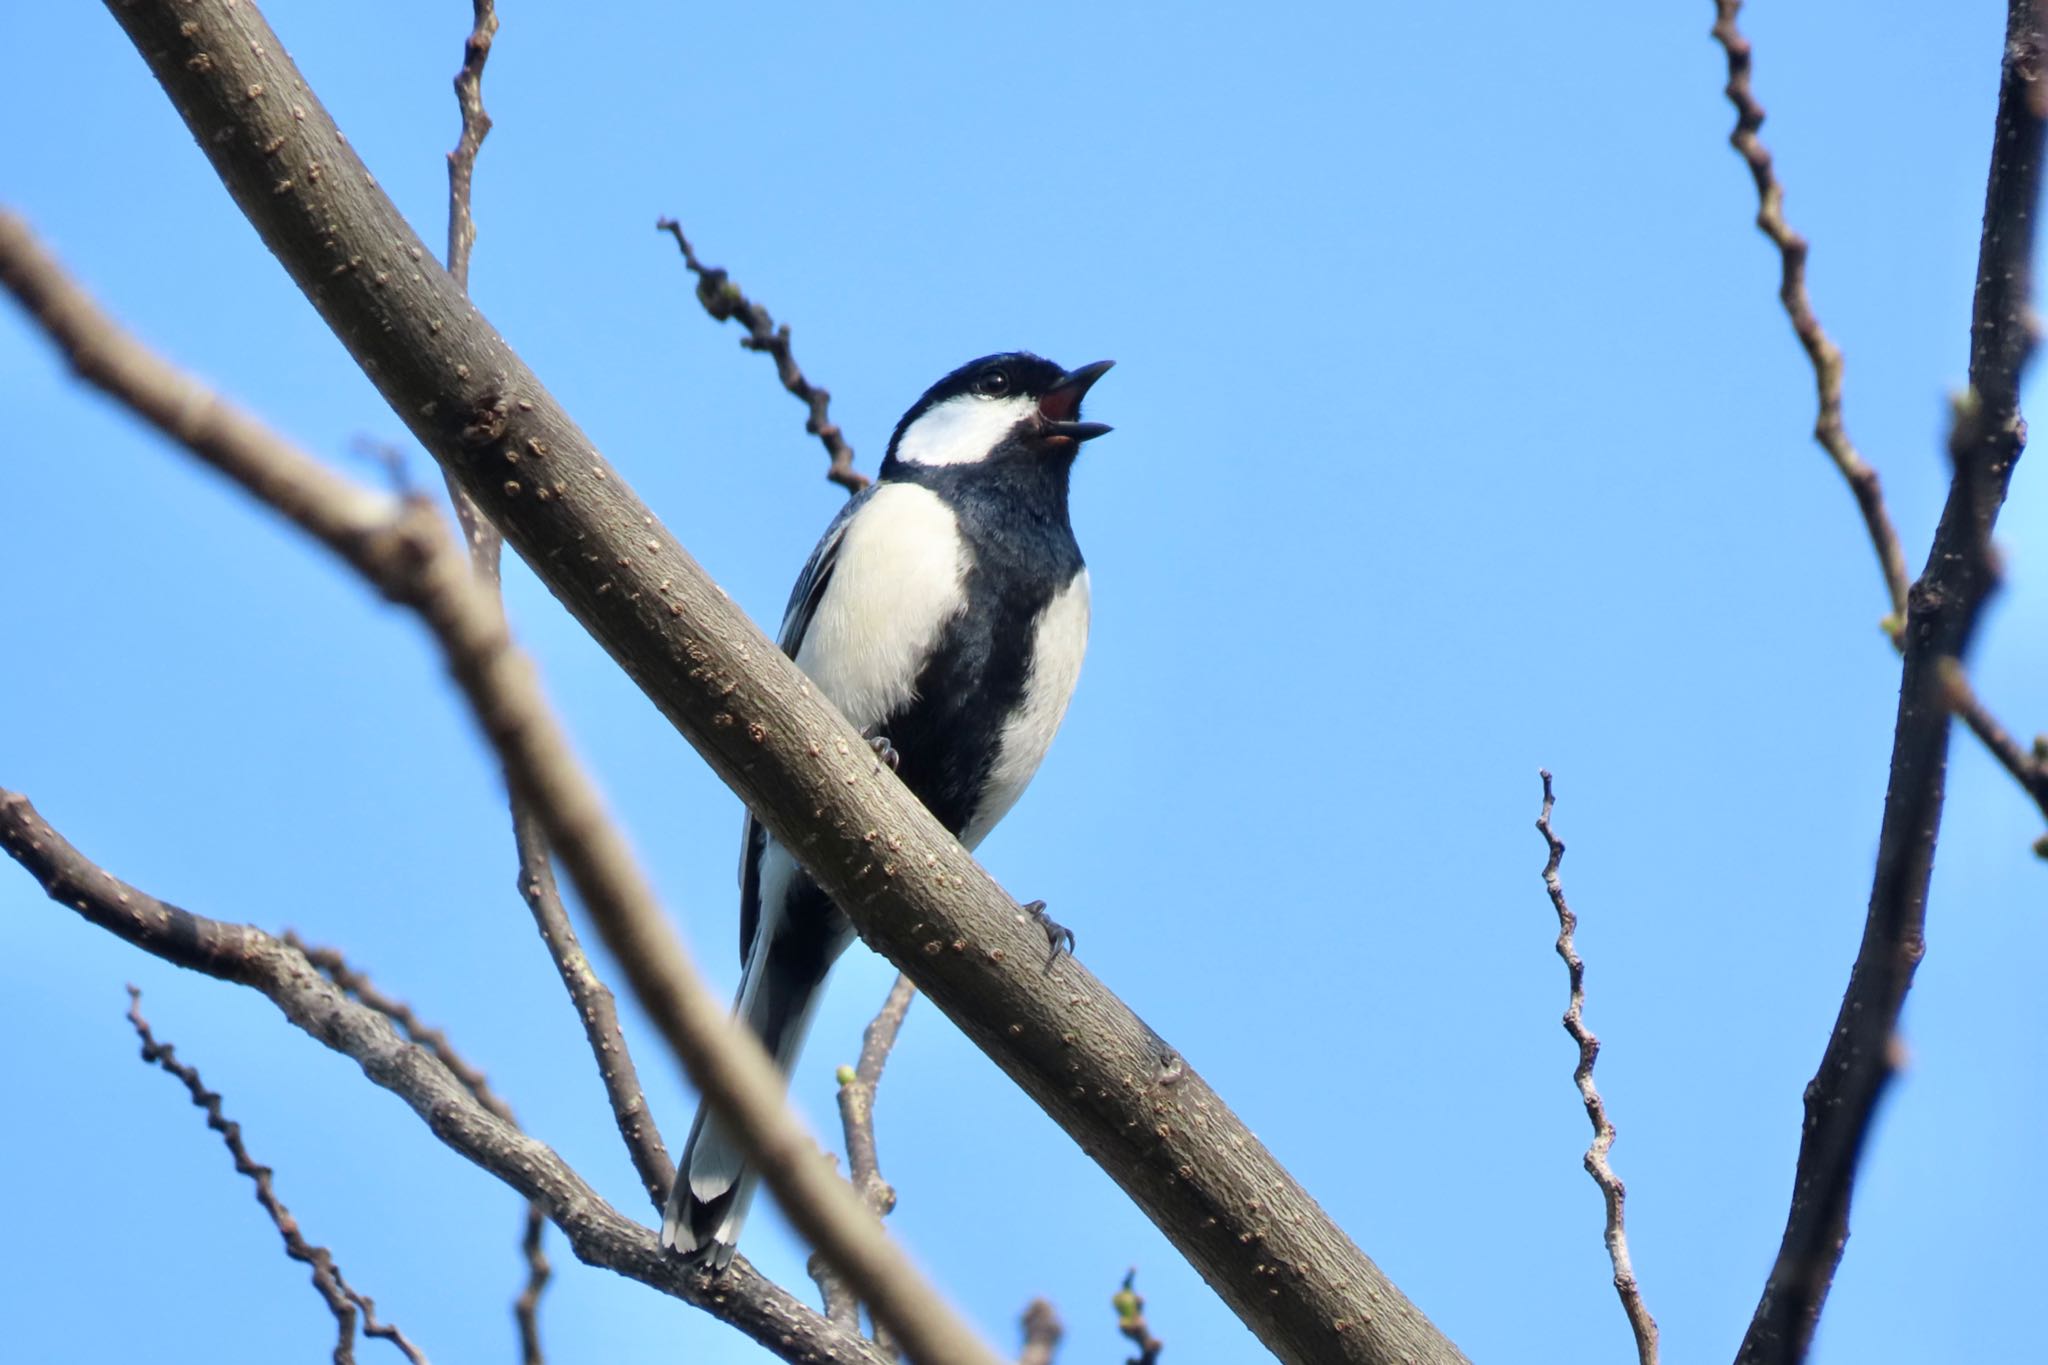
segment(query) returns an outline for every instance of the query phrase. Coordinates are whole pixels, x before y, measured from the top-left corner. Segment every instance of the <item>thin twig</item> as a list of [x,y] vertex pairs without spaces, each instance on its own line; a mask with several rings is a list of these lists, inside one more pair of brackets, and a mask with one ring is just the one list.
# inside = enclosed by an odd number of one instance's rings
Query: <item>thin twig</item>
[[790,330],[786,325],[778,327],[766,308],[749,298],[721,267],[706,266],[697,258],[678,221],[665,216],[657,221],[657,230],[672,233],[689,271],[697,276],[696,297],[714,320],[737,319],[749,334],[741,339],[742,347],[772,356],[783,387],[807,406],[805,430],[819,439],[831,457],[826,477],[853,496],[866,487],[870,480],[854,467],[854,452],[829,416],[830,392],[808,382],[791,353]]
[[413,610],[438,643],[449,671],[505,770],[508,785],[530,802],[585,904],[649,1014],[706,1098],[732,1125],[786,1214],[856,1284],[863,1297],[920,1360],[992,1363],[996,1357],[892,1241],[835,1173],[785,1103],[781,1078],[756,1040],[730,1027],[724,1005],[710,993],[542,695],[532,664],[511,639],[497,594],[482,585],[425,502],[373,496],[347,482],[155,355],[120,329],[66,276],[19,219],[0,211],[0,280],[58,345],[80,374],[326,545],[391,600]]
[[[453,82],[463,124],[456,147],[447,154],[449,189],[448,226],[446,256],[448,272],[467,293],[470,259],[477,232],[471,209],[472,182],[478,152],[493,123],[482,102],[481,79],[498,26],[493,0],[473,0],[473,28],[465,41],[464,61]],[[444,476],[474,567],[479,574],[494,583],[500,576],[502,535],[449,473]]]
[[1737,1358],[1740,1365],[1788,1365],[1804,1358],[1848,1237],[1854,1181],[1877,1105],[1899,1064],[1898,1020],[1925,947],[1926,902],[1944,801],[1950,718],[1944,683],[1965,655],[1996,578],[1990,538],[2026,433],[2018,408],[2020,378],[2035,349],[2037,329],[2030,303],[2044,136],[2048,129],[2048,0],[2010,0],[1973,308],[1969,390],[1957,403],[1949,447],[1955,470],[1925,569],[1911,590],[1895,737],[1871,895],[1857,960],[1819,1068],[1805,1093],[1805,1121],[1782,1244]]
[[[1941,675],[1944,702],[1952,714],[1965,722],[2008,773],[2016,779],[2041,808],[2044,818],[2048,818],[2048,734],[2037,735],[2030,748],[2022,747],[1980,700],[1961,661],[1949,660]],[[2048,833],[2034,843],[2035,854],[2048,860]]]
[[303,952],[311,963],[348,995],[389,1018],[407,1038],[428,1050],[492,1113],[511,1126],[519,1126],[510,1106],[494,1092],[484,1073],[466,1060],[455,1048],[443,1030],[425,1024],[409,1004],[380,990],[366,973],[352,966],[337,949],[308,945],[292,930],[283,935],[284,941]]
[[1804,278],[1809,243],[1791,228],[1783,216],[1784,190],[1775,175],[1772,157],[1758,135],[1766,114],[1750,90],[1752,47],[1736,25],[1742,0],[1716,0],[1717,20],[1712,32],[1727,54],[1728,81],[1724,91],[1739,115],[1729,140],[1748,166],[1760,197],[1757,225],[1779,250],[1781,262],[1780,300],[1814,371],[1818,405],[1814,435],[1853,492],[1883,573],[1892,608],[1882,626],[1895,642],[1901,637],[1905,621],[1908,574],[1900,541],[1884,503],[1878,474],[1858,453],[1847,432],[1842,411],[1843,356],[1814,314]]
[[183,1083],[194,1105],[205,1111],[208,1128],[219,1134],[233,1159],[236,1172],[252,1180],[257,1199],[280,1234],[288,1257],[311,1267],[311,1280],[336,1321],[337,1337],[332,1356],[335,1365],[354,1365],[353,1344],[360,1310],[367,1334],[389,1339],[416,1365],[425,1365],[425,1359],[395,1326],[378,1323],[370,1300],[349,1287],[327,1248],[306,1242],[297,1221],[274,1192],[272,1168],[255,1162],[246,1149],[238,1122],[225,1118],[220,1094],[206,1089],[196,1068],[176,1060],[174,1045],[158,1042],[140,1011],[140,990],[132,984],[126,987],[130,1002],[127,1017],[142,1042],[142,1059],[159,1067]]
[[253,926],[200,916],[122,881],[77,850],[19,793],[0,789],[0,849],[34,878],[52,902],[123,941],[174,965],[253,989],[269,999],[290,1023],[323,1045],[355,1061],[370,1081],[402,1099],[446,1146],[545,1208],[583,1262],[606,1268],[708,1311],[794,1365],[882,1365],[882,1356],[858,1335],[843,1332],[738,1259],[718,1278],[696,1273],[662,1249],[653,1231],[611,1208],[557,1153],[493,1115],[426,1049],[402,1037],[388,1017],[345,994],[293,946]]
[[538,1203],[530,1203],[526,1233],[520,1244],[529,1270],[523,1290],[514,1301],[514,1316],[520,1343],[522,1365],[544,1365],[544,1354],[540,1343],[538,1312],[541,1297],[552,1276],[552,1270],[543,1246],[543,1236],[546,1225],[545,1212]]
[[1144,1314],[1145,1299],[1134,1288],[1136,1268],[1128,1271],[1112,1301],[1117,1317],[1119,1333],[1139,1347],[1139,1355],[1127,1358],[1126,1365],[1156,1365],[1165,1344],[1151,1335]]
[[1632,1265],[1625,1229],[1625,1185],[1609,1164],[1608,1156],[1617,1134],[1593,1079],[1600,1046],[1598,1038],[1584,1025],[1584,963],[1575,950],[1574,936],[1577,920],[1566,899],[1559,872],[1566,845],[1554,832],[1550,821],[1554,803],[1551,772],[1540,769],[1543,795],[1536,827],[1545,840],[1549,854],[1542,875],[1560,924],[1555,950],[1568,966],[1569,1004],[1562,1023],[1580,1050],[1574,1078],[1595,1135],[1582,1162],[1602,1193],[1605,1206],[1605,1241],[1613,1269],[1613,1282],[1634,1336],[1640,1365],[1655,1365],[1658,1358],[1658,1328],[1642,1297]]
[[1020,1320],[1025,1338],[1018,1360],[1018,1365],[1054,1365],[1057,1349],[1063,1336],[1063,1326],[1051,1302],[1042,1297],[1031,1300]]
[[[1758,226],[1780,250],[1782,263],[1780,299],[1813,368],[1820,404],[1814,434],[1854,494],[1879,562],[1893,609],[1881,625],[1896,648],[1903,650],[1908,579],[1901,542],[1891,521],[1876,471],[1861,458],[1847,434],[1842,413],[1843,357],[1813,312],[1804,280],[1808,243],[1788,225],[1783,215],[1783,189],[1775,174],[1772,157],[1757,135],[1766,115],[1751,88],[1752,46],[1736,25],[1742,0],[1717,0],[1717,21],[1711,33],[1726,50],[1729,77],[1725,92],[1739,116],[1730,141],[1749,166],[1759,194]],[[1952,708],[2048,818],[2048,759],[2027,754],[1978,697],[1966,688],[1952,694]],[[2048,858],[2048,836],[2043,836],[2035,851]]]
[[518,865],[518,887],[571,999],[591,1049],[617,1125],[643,1186],[656,1210],[664,1206],[675,1168],[648,1109],[636,1066],[620,1026],[615,998],[585,954],[560,896],[542,825],[529,803],[514,795],[510,802]]
[[[838,1102],[849,1165],[849,1179],[878,1220],[886,1216],[896,1205],[896,1192],[880,1175],[874,1127],[874,1100],[884,1067],[915,994],[915,984],[899,973],[877,1014],[865,1028],[857,1066],[838,1068]],[[808,1270],[822,1291],[827,1314],[836,1321],[858,1322],[858,1302],[824,1260],[814,1257]]]
[[[443,1030],[425,1025],[409,1004],[383,992],[335,948],[308,946],[294,931],[284,933],[284,941],[305,954],[308,960],[346,994],[387,1017],[407,1039],[431,1052],[486,1109],[509,1126],[519,1126],[511,1107],[493,1090],[483,1072],[468,1062],[455,1048]],[[529,1268],[528,1279],[514,1307],[525,1365],[542,1365],[537,1316],[539,1296],[548,1279],[548,1267],[541,1245],[547,1220],[539,1205],[529,1202],[524,1216],[521,1246]]]

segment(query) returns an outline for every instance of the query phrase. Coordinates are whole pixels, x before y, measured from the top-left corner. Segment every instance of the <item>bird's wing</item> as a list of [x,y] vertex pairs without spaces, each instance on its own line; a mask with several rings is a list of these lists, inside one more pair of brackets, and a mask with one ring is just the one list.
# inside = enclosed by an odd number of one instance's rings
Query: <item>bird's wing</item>
[[[870,500],[874,485],[848,501],[828,527],[808,559],[793,588],[778,635],[778,644],[785,654],[794,659],[833,575],[840,547],[853,517]],[[739,871],[741,894],[740,937],[741,957],[745,959],[761,917],[760,894],[760,866],[768,838],[766,830],[750,811],[745,822]]]
[[778,643],[786,655],[795,659],[815,612],[831,580],[846,532],[852,520],[871,500],[877,486],[872,485],[848,502],[830,524],[806,563],[793,588],[778,637]]

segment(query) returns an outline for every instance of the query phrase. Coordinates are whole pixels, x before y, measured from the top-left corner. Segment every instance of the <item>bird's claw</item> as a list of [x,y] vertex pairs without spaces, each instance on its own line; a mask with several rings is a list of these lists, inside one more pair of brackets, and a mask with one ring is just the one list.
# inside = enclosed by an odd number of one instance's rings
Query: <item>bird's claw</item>
[[1047,912],[1047,904],[1042,898],[1019,906],[1022,911],[1040,924],[1047,936],[1049,952],[1044,969],[1049,972],[1054,964],[1063,956],[1072,956],[1076,940],[1074,932],[1053,920]]
[[893,772],[900,772],[900,755],[887,736],[879,733],[872,727],[862,734],[879,760]]

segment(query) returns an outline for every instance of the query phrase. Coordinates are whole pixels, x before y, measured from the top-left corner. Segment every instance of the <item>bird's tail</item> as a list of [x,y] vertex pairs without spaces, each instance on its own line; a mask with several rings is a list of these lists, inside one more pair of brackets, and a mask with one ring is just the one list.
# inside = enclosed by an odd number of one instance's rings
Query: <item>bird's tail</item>
[[[730,1262],[759,1177],[745,1161],[740,1142],[725,1120],[707,1104],[700,1104],[665,1208],[661,1238],[664,1246],[723,1270]],[[818,961],[815,942],[776,935],[749,957],[735,1011],[768,1050],[785,1079],[790,1074],[800,1052],[835,951]]]

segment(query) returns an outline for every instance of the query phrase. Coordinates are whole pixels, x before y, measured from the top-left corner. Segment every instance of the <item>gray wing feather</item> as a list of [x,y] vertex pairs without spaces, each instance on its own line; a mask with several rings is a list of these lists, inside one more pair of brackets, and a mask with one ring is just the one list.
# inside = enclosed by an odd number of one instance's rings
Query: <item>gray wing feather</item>
[[[847,503],[830,524],[807,561],[792,590],[778,636],[778,644],[786,655],[794,659],[833,575],[840,547],[850,522],[869,501],[877,485],[872,485]],[[767,833],[750,811],[744,825],[739,874],[741,893],[741,955],[744,962],[760,919],[759,888],[760,861],[766,849]]]

